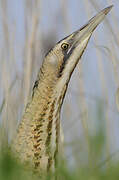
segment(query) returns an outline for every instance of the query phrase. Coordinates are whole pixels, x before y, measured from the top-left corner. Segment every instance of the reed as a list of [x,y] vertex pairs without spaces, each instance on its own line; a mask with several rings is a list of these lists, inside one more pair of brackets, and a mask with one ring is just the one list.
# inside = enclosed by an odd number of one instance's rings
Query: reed
[[[97,0],[89,0],[74,2],[77,4],[73,4],[73,1],[59,2],[52,1],[50,5],[49,2],[40,0],[38,1],[28,0],[19,2],[7,0],[0,0],[0,73],[0,148],[4,146],[3,144],[9,144],[15,133],[18,124],[22,116],[27,99],[30,94],[45,52],[54,45],[57,40],[78,28],[94,14],[105,6],[116,3],[116,0],[107,0],[107,3],[102,4]],[[104,152],[102,152],[96,161],[97,165],[103,162],[102,159],[110,159],[109,161],[114,162],[109,158],[113,152],[116,152],[119,147],[118,139],[115,135],[115,131],[119,133],[118,120],[119,115],[117,109],[119,106],[119,94],[117,89],[119,88],[119,55],[118,51],[119,47],[119,33],[118,12],[114,8],[101,27],[95,34],[90,43],[90,45],[82,58],[69,86],[69,88],[64,105],[62,115],[62,121],[64,132],[66,158],[70,165],[72,166],[80,167],[83,175],[86,179],[83,168],[91,165],[94,161],[92,159],[96,149],[92,149],[92,141],[96,147],[96,138],[99,137],[99,146],[104,146],[99,150]],[[98,103],[104,108],[101,111],[102,116],[103,132],[104,138],[99,134],[100,130],[98,126],[101,118],[98,111],[99,110]],[[118,167],[115,165],[108,174],[106,171],[104,177],[109,177],[109,174],[117,174]],[[70,173],[66,166],[62,171],[68,177],[69,173],[72,178],[74,172]],[[3,164],[7,162],[6,153],[1,161]],[[102,176],[101,172],[97,172],[95,177]],[[79,12],[75,11],[76,7],[79,7]],[[15,165],[11,158],[9,162]],[[98,82],[93,82],[96,78]],[[105,34],[103,37],[101,31]],[[94,56],[91,55],[93,51]],[[78,171],[79,167],[75,169]],[[89,176],[90,172],[86,174]],[[16,173],[18,170],[16,167]],[[78,174],[76,178],[80,175]]]

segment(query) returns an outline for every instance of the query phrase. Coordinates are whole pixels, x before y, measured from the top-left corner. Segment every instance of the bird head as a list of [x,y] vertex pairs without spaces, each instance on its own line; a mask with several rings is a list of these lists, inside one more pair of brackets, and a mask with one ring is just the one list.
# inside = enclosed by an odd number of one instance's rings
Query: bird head
[[50,50],[46,56],[43,65],[45,71],[46,69],[47,73],[47,77],[53,75],[51,76],[55,78],[55,81],[57,78],[58,83],[64,85],[68,82],[70,78],[72,73],[75,68],[85,49],[93,32],[95,29],[100,23],[108,13],[111,10],[112,6],[110,6],[104,9],[91,19],[88,22],[88,23],[78,30],[74,32],[70,35],[61,40]]

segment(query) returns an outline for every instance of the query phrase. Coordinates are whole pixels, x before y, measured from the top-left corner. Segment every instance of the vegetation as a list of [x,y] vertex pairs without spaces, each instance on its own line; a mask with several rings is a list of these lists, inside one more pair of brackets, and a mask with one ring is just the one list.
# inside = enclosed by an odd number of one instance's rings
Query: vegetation
[[[6,146],[1,150],[0,157],[0,180],[27,180],[33,180],[31,179],[38,180],[40,179],[45,180],[52,180],[54,176],[56,176],[60,178],[58,179],[65,180],[80,180],[78,179],[85,180],[93,180],[91,179],[98,180],[110,180],[115,179],[113,180],[118,180],[119,176],[119,162],[117,161],[112,161],[113,157],[114,157],[118,154],[114,153],[113,155],[108,158],[100,162],[100,160],[104,147],[104,137],[101,132],[96,136],[90,137],[91,146],[90,163],[85,163],[85,165],[79,165],[83,162],[80,161],[79,164],[71,165],[69,166],[68,162],[65,160],[66,161],[61,161],[59,165],[56,170],[56,174],[45,174],[45,172],[42,176],[40,175],[42,174],[33,172],[34,171],[27,166],[26,166],[17,162],[13,155],[13,153],[12,155]],[[86,154],[82,157],[82,161],[85,161],[85,158]],[[74,154],[73,157],[75,156]]]
[[[96,30],[85,53],[82,58],[72,78],[63,107],[62,120],[62,125],[64,130],[65,144],[65,159],[59,166],[56,173],[61,179],[76,180],[88,180],[119,179],[119,156],[118,152],[119,146],[119,113],[116,108],[119,107],[119,55],[118,51],[119,47],[119,39],[117,35],[119,34],[118,11],[117,6],[117,0],[109,0],[105,2],[96,0],[75,1],[71,0],[59,1],[52,0],[49,4],[49,1],[37,0],[38,1],[30,0],[13,1],[7,0],[0,0],[0,180],[20,180],[41,179],[38,174],[32,174],[32,170],[25,167],[14,159],[8,148],[10,144],[11,140],[14,136],[17,125],[22,116],[24,108],[27,102],[27,99],[30,94],[44,55],[56,42],[64,36],[79,28],[91,17],[98,11],[113,3],[115,6],[110,13],[107,18]],[[53,179],[51,174],[43,179]]]

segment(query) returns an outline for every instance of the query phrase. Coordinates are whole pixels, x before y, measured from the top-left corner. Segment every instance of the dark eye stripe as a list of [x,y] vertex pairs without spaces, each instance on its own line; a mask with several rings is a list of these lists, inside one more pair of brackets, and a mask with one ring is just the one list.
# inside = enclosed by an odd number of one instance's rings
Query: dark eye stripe
[[75,48],[75,46],[73,46],[70,51],[69,53],[64,55],[63,61],[58,73],[58,77],[61,77],[62,75],[63,70],[64,70],[67,63],[68,58],[69,59],[73,52]]

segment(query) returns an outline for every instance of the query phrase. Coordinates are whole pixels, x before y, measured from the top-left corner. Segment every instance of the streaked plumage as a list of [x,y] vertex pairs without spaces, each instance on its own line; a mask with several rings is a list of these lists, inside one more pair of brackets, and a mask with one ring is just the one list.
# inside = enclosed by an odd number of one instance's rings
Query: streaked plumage
[[56,44],[49,52],[44,59],[43,63],[34,86],[31,99],[29,101],[26,108],[21,122],[18,128],[18,130],[12,146],[13,151],[18,153],[16,154],[22,162],[27,162],[27,161],[31,163],[33,167],[39,170],[41,169],[45,170],[54,169],[56,162],[56,158],[59,150],[60,140],[60,112],[63,101],[67,88],[71,75],[83,53],[94,30],[100,22],[104,19],[105,15],[109,12],[112,7],[112,6],[106,8],[99,13],[88,22],[87,24],[77,31],[73,33]]

